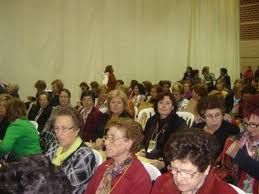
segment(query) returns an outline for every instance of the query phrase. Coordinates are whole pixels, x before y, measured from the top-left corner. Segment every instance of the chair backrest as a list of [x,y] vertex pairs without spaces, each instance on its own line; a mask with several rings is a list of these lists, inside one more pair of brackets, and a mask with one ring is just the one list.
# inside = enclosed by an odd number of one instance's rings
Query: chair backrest
[[39,135],[38,127],[38,123],[36,121],[30,120],[30,121],[36,129]]
[[92,149],[93,152],[95,157],[97,166],[101,165],[103,161],[102,157],[98,150],[94,149]]
[[241,189],[234,185],[230,184],[229,185],[234,189],[235,189],[238,194],[249,194],[247,193]]
[[183,112],[177,111],[176,113],[177,115],[185,120],[188,127],[191,127],[193,123],[194,119],[194,115],[192,113],[188,112]]
[[145,168],[146,170],[149,174],[152,181],[157,180],[155,179],[161,175],[161,173],[158,168],[151,164],[146,162],[141,161],[141,162]]
[[146,123],[149,118],[155,114],[154,108],[144,108],[146,109],[141,109],[143,110],[139,111],[137,119],[137,123],[138,121],[142,126],[144,130],[144,128]]
[[134,108],[134,112],[135,118],[134,116],[135,121],[137,121],[138,113],[138,109],[135,105]]

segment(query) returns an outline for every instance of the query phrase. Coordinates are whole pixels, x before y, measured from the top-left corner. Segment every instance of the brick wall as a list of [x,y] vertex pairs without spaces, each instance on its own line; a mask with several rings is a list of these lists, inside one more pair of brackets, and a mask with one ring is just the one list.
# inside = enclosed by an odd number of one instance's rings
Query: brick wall
[[259,0],[240,0],[240,68],[241,72],[245,72],[243,71],[248,67],[246,66],[251,66],[254,71],[259,65]]

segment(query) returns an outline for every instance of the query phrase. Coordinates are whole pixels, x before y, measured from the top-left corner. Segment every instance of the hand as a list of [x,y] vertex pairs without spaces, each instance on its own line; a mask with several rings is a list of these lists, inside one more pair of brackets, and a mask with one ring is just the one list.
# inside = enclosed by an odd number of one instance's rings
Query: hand
[[238,141],[234,141],[227,150],[226,153],[228,155],[232,158],[236,158],[235,157],[237,153],[240,148],[239,143]]

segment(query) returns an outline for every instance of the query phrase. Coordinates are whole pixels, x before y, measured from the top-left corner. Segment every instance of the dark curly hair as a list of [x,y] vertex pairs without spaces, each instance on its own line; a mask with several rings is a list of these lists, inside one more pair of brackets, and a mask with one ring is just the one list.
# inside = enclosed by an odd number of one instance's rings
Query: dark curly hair
[[243,113],[244,117],[248,118],[249,119],[252,114],[258,116],[259,118],[259,95],[253,95],[249,97],[245,100],[244,104]]
[[110,120],[107,125],[108,128],[113,127],[115,127],[119,129],[119,130],[123,130],[125,132],[125,136],[128,140],[129,139],[133,140],[133,144],[130,150],[130,152],[134,154],[138,152],[141,148],[143,139],[144,139],[143,131],[141,125],[137,122],[130,118],[123,117],[119,117]]
[[69,181],[64,173],[60,168],[56,167],[43,155],[33,155],[35,156],[24,157],[15,162],[3,165],[0,169],[0,193],[3,194],[18,194],[16,193],[25,194],[35,193],[40,194],[68,194],[72,193],[72,187]]
[[226,110],[226,107],[224,97],[220,95],[210,95],[212,96],[207,96],[202,98],[198,103],[197,108],[199,114],[203,117],[205,117],[205,111],[209,109],[213,109],[218,108],[220,109],[222,114],[224,115]]
[[172,134],[172,135],[165,146],[164,150],[165,156],[168,161],[182,160],[189,160],[193,165],[197,166],[200,172],[204,172],[210,164],[211,166],[215,160],[217,149],[218,151],[218,145],[214,136],[211,135],[200,129],[186,129],[183,131]]
[[156,114],[160,114],[158,112],[158,102],[164,99],[165,96],[168,96],[172,102],[172,104],[174,108],[172,111],[174,114],[177,110],[177,103],[172,93],[168,92],[161,92],[160,94],[159,92],[156,100],[154,103],[154,109]]

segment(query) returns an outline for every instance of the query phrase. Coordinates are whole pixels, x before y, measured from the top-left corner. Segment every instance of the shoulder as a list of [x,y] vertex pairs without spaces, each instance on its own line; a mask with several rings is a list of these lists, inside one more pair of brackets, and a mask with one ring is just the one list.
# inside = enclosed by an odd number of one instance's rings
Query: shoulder
[[240,131],[239,127],[233,124],[228,122],[228,121],[223,120],[222,123],[221,128],[227,129],[229,131],[233,132],[234,134],[238,134]]
[[170,173],[166,173],[164,174],[163,174],[157,178],[153,186],[152,190],[152,194],[167,193],[165,194],[170,193],[177,193],[179,192],[176,187],[173,181],[172,175]]

